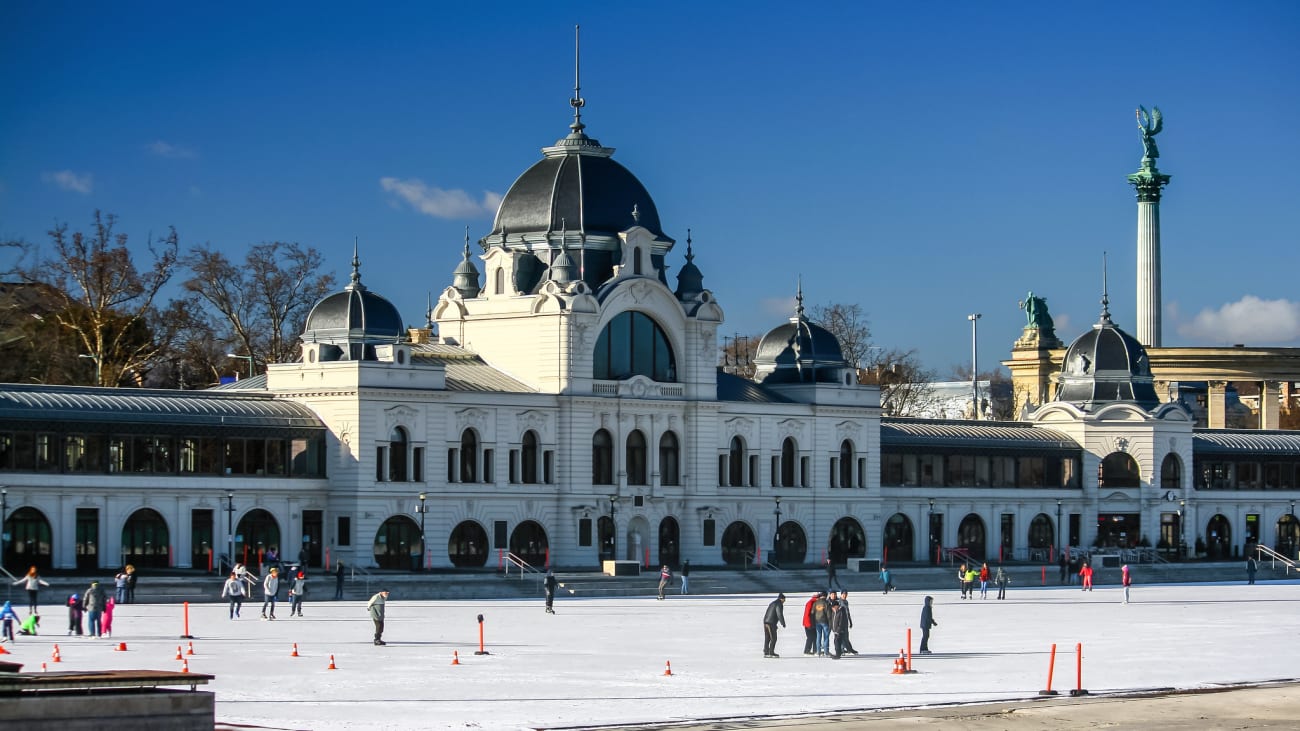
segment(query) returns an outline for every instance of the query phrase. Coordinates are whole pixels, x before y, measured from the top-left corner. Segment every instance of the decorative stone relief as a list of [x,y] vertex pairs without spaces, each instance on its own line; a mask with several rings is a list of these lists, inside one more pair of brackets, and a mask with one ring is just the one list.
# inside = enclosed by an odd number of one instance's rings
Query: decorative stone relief
[[385,418],[386,428],[385,437],[393,431],[397,426],[405,426],[410,432],[411,428],[410,425],[415,423],[419,413],[414,409],[405,405],[398,405],[385,410]]
[[804,421],[797,419],[783,419],[777,423],[778,441],[784,440],[787,437],[792,437],[799,441],[804,441]]
[[530,429],[541,431],[545,431],[549,425],[549,418],[547,414],[537,410],[528,410],[518,414],[516,418],[519,433],[521,433]]
[[842,442],[845,440],[852,440],[856,443],[860,441],[859,437],[861,430],[860,424],[856,422],[846,420],[836,424],[836,428],[837,442]]
[[457,439],[459,436],[459,432],[463,432],[467,428],[473,427],[483,436],[489,416],[487,411],[479,408],[467,408],[456,412]]
[[734,417],[725,422],[727,428],[725,431],[744,437],[748,445],[754,445],[755,421],[744,417]]
[[1114,450],[1117,451],[1127,453],[1130,445],[1130,440],[1125,437],[1119,437],[1114,440]]

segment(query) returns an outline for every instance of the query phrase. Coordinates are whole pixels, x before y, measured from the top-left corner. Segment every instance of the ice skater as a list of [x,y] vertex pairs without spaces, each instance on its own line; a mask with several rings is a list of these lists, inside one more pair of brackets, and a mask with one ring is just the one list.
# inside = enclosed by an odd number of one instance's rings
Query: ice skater
[[1128,605],[1130,598],[1130,589],[1132,582],[1132,575],[1129,567],[1126,563],[1122,568],[1121,575],[1121,581],[1123,588],[1123,594],[1124,596],[1123,603]]
[[783,629],[786,625],[783,614],[783,604],[786,598],[783,593],[779,593],[777,598],[768,605],[763,621],[764,627],[764,657],[776,658],[780,656],[775,652],[778,633],[777,625],[779,624]]
[[236,571],[232,571],[224,584],[221,597],[228,600],[229,604],[229,619],[232,620],[239,617],[242,604],[245,594],[245,582],[240,579]]
[[1005,599],[1007,585],[1010,583],[1010,577],[999,564],[994,578],[994,582],[998,589],[997,599],[1001,601]]
[[0,608],[0,627],[2,627],[2,631],[0,631],[0,642],[15,642],[14,630],[14,622],[20,622],[19,617],[13,608],[10,601],[5,601],[2,608]]
[[290,614],[291,617],[295,615],[302,618],[302,606],[305,596],[307,585],[307,578],[304,571],[298,571],[289,591],[289,596],[291,601]]
[[553,606],[557,582],[552,570],[548,569],[543,583],[545,594],[545,613],[554,614]]
[[887,594],[892,590],[896,590],[896,588],[892,582],[892,575],[887,566],[882,566],[879,578],[884,588],[883,593]]
[[262,608],[261,620],[275,620],[275,605],[277,600],[279,584],[278,568],[271,568],[268,573],[263,582],[263,590],[264,602]]
[[806,602],[803,613],[802,621],[802,625],[805,631],[805,642],[804,655],[814,655],[816,646],[817,636],[816,630],[811,616],[814,603],[818,600],[820,594],[814,593],[810,599]]
[[920,617],[920,626],[922,634],[919,649],[919,654],[932,654],[928,647],[928,642],[931,628],[939,625],[934,619],[932,607],[933,596],[926,596],[924,600],[924,605]]
[[379,646],[387,645],[382,639],[382,635],[384,630],[386,599],[389,597],[389,591],[385,589],[380,591],[371,597],[367,605],[368,611],[374,625],[374,645]]
[[681,581],[680,594],[684,595],[689,594],[689,583],[690,561],[686,560],[682,566],[680,574]]
[[658,586],[658,600],[663,600],[665,597],[665,590],[672,577],[671,571],[666,564],[661,567],[660,580]]
[[29,613],[34,614],[38,612],[38,600],[40,586],[48,587],[51,585],[40,578],[36,567],[33,564],[25,575],[12,582],[13,585],[23,584],[28,596]]
[[989,568],[987,563],[983,563],[979,572],[980,592],[981,599],[986,600],[987,596],[988,584],[991,577]]
[[1093,581],[1093,570],[1089,562],[1084,560],[1078,573],[1081,578],[1081,591],[1092,591]]

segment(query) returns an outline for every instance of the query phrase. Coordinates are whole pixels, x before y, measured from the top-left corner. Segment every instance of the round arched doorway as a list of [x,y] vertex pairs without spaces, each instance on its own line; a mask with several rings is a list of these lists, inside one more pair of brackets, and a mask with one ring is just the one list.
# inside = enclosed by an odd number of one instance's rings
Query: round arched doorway
[[169,531],[165,520],[157,511],[147,508],[143,508],[134,512],[124,524],[122,532],[122,565],[132,564],[138,567],[165,568],[169,566]]
[[16,574],[25,573],[28,567],[34,566],[41,571],[46,571],[52,568],[51,538],[52,534],[50,523],[38,509],[30,507],[22,507],[10,514],[4,522],[2,529],[8,536],[4,543],[3,565],[15,570]]
[[1030,521],[1028,533],[1029,561],[1047,561],[1050,557],[1052,548],[1056,543],[1056,531],[1051,517],[1044,513],[1039,513]]
[[488,537],[485,529],[478,523],[474,521],[463,521],[456,526],[452,532],[448,544],[448,558],[455,567],[470,568],[481,567],[485,565],[488,557]]
[[848,558],[859,557],[865,557],[866,541],[865,532],[862,526],[855,518],[845,517],[838,520],[834,525],[831,531],[828,549],[828,554],[831,561],[837,564],[844,563]]
[[972,558],[982,561],[986,559],[986,530],[983,520],[976,514],[968,514],[960,523],[958,531],[958,545],[965,549]]
[[659,530],[658,554],[659,564],[674,567],[678,566],[680,557],[679,550],[679,525],[673,517],[666,517],[660,521]]
[[540,567],[549,565],[549,558],[547,534],[544,529],[539,523],[530,520],[521,522],[513,531],[510,538],[510,551],[524,561],[531,565]]
[[895,513],[887,521],[884,528],[882,556],[882,562],[887,565],[892,562],[900,561],[907,562],[914,560],[914,532],[912,523],[908,517],[901,513]]
[[723,562],[728,565],[738,565],[743,566],[753,559],[756,549],[755,535],[752,529],[748,524],[741,521],[737,521],[728,525],[723,533],[721,549]]
[[237,524],[235,540],[235,548],[236,556],[232,558],[250,567],[257,566],[256,573],[261,574],[265,553],[275,547],[278,554],[280,539],[280,532],[277,521],[270,512],[260,508],[251,510],[242,517]]
[[408,516],[398,515],[389,518],[382,523],[377,532],[373,548],[374,561],[380,569],[418,570],[424,548],[418,524]]
[[1221,514],[1216,514],[1207,522],[1205,538],[1207,557],[1211,559],[1220,559],[1229,557],[1232,551],[1231,542],[1232,535],[1230,522],[1227,517]]
[[775,562],[778,567],[792,567],[805,563],[807,555],[807,540],[806,535],[801,525],[793,521],[786,521],[779,527]]

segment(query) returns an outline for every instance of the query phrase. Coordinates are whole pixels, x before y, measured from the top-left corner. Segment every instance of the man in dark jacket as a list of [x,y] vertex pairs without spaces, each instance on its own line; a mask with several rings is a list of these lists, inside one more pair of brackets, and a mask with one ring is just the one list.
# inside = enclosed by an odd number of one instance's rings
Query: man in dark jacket
[[844,617],[844,626],[841,633],[841,637],[840,641],[843,652],[848,654],[857,655],[857,651],[854,649],[850,640],[850,634],[849,630],[853,627],[853,622],[849,606],[849,593],[845,591],[840,594],[839,604]]
[[553,605],[555,593],[557,586],[557,580],[554,575],[552,570],[548,569],[544,579],[545,601],[545,609],[546,613],[554,614]]
[[841,590],[843,590],[843,585],[838,581],[836,567],[833,561],[828,557],[826,561],[827,581],[827,590],[834,588]]
[[830,658],[839,659],[843,652],[843,645],[847,628],[846,620],[847,616],[844,608],[840,602],[834,598],[834,592],[832,592],[830,629],[831,635],[831,645]]
[[344,565],[342,561],[337,561],[335,573],[336,583],[335,600],[342,600],[345,575],[344,570]]
[[817,636],[816,647],[817,656],[825,656],[829,654],[829,626],[831,611],[830,605],[825,592],[821,592],[813,605],[811,617],[815,627]]
[[775,650],[777,640],[778,624],[784,628],[786,624],[783,614],[783,604],[786,598],[781,592],[776,599],[768,605],[763,622],[765,634],[764,649],[764,657],[779,657]]
[[931,626],[938,626],[938,622],[934,620],[932,608],[933,596],[926,596],[920,618],[920,626],[922,633],[919,649],[919,654],[931,654],[928,648],[928,642]]

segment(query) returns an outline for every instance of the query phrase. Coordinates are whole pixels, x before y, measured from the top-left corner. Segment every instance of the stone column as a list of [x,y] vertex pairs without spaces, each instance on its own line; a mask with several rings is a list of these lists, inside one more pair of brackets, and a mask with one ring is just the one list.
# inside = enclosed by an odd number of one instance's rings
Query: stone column
[[1280,419],[1279,398],[1281,383],[1277,381],[1266,381],[1260,383],[1259,428],[1263,430],[1275,430],[1280,428]]
[[1226,428],[1226,397],[1227,381],[1209,381],[1207,397],[1207,427],[1221,429]]
[[1141,170],[1128,176],[1129,183],[1135,187],[1138,204],[1137,255],[1137,299],[1136,338],[1146,347],[1161,347],[1161,282],[1159,204],[1163,186],[1169,182],[1171,176],[1159,173],[1152,158],[1144,158]]

